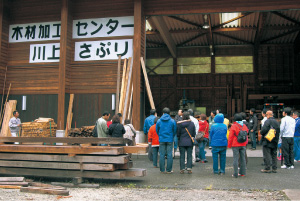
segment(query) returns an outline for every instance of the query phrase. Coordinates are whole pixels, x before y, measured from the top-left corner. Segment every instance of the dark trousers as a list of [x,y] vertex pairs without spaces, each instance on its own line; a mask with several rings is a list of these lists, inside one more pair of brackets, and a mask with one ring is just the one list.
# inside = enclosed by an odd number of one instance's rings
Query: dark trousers
[[238,162],[240,158],[240,171],[239,171],[241,175],[246,175],[246,158],[245,154],[246,150],[246,146],[242,146],[238,147],[232,147],[233,155],[233,160],[234,176],[237,177],[238,177]]
[[294,166],[294,138],[292,137],[282,137],[282,148],[284,160],[284,162],[287,167]]
[[250,138],[252,142],[252,148],[256,149],[256,131],[252,132],[250,132]]
[[266,146],[263,146],[263,155],[265,166],[265,170],[270,170],[271,166],[273,170],[276,170],[277,168],[277,147],[275,148],[270,148]]
[[187,170],[191,170],[192,168],[192,156],[193,146],[179,146],[180,156],[180,170],[184,170],[185,168],[185,154],[187,151]]

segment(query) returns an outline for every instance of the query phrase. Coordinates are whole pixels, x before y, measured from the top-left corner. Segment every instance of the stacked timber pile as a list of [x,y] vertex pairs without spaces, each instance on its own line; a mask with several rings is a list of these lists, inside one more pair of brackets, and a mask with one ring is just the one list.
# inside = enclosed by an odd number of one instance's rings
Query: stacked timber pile
[[22,132],[21,136],[24,137],[48,137],[55,136],[57,125],[52,118],[41,118],[37,119],[33,122],[28,122],[22,123]]
[[13,116],[13,111],[17,110],[16,109],[17,101],[15,100],[9,100],[5,105],[4,115],[2,125],[1,132],[0,136],[3,137],[7,137],[11,136],[10,130],[9,127],[9,122],[10,120]]
[[[0,174],[9,175],[34,176],[43,177],[74,178],[87,178],[110,179],[120,179],[130,177],[142,177],[146,175],[146,169],[132,169],[133,164],[127,153],[146,153],[147,147],[126,146],[122,147],[110,146],[61,146],[39,145],[24,145],[4,144],[0,146]],[[123,139],[111,138],[110,140],[111,144],[115,144],[123,142]],[[100,139],[100,137],[96,143],[107,143],[109,139]],[[91,138],[80,138],[83,140],[77,139],[78,142]],[[19,141],[23,137],[18,137]]]
[[68,131],[68,136],[71,137],[93,137],[93,132],[94,126],[84,126],[80,128],[72,128],[69,130]]

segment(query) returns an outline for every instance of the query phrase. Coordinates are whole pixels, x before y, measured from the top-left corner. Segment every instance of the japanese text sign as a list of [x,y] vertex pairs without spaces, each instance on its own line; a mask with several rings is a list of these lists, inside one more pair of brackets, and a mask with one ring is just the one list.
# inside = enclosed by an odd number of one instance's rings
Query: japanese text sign
[[118,59],[118,55],[121,55],[123,57],[132,57],[133,53],[133,40],[131,39],[124,39],[122,40],[110,40],[94,41],[90,41],[76,42],[75,45],[75,53],[74,60],[77,61],[103,60],[114,60]]
[[60,56],[60,43],[52,43],[50,44],[34,44],[30,45],[30,63],[34,63],[51,62],[59,62]]
[[59,21],[57,22],[46,22],[40,23],[22,24],[10,25],[9,28],[9,43],[20,42],[43,41],[50,40],[60,40],[61,24]]
[[132,16],[129,16],[125,17],[121,17],[101,18],[89,19],[77,20],[73,20],[73,38],[87,38],[102,37],[123,36],[130,36],[134,35],[134,17]]

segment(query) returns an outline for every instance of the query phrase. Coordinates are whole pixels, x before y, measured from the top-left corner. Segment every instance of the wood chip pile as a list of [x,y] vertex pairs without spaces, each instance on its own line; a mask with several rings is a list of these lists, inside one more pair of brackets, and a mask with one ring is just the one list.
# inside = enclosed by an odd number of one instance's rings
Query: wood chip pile
[[52,118],[41,118],[37,119],[33,122],[28,122],[22,123],[22,132],[21,136],[24,137],[55,137],[56,133],[57,125]]
[[80,128],[71,128],[68,132],[68,136],[71,137],[93,137],[93,132],[94,126],[84,126]]

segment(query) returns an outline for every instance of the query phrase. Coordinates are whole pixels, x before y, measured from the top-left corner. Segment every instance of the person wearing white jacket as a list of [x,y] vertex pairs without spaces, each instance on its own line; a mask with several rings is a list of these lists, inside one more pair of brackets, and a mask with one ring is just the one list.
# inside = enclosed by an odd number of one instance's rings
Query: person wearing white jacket
[[295,120],[290,116],[292,112],[291,108],[288,107],[284,109],[283,114],[284,118],[282,118],[280,128],[280,137],[282,140],[282,149],[284,160],[284,165],[280,167],[284,169],[286,168],[289,169],[293,169],[294,167],[294,154],[293,150],[294,142],[295,122]]
[[[199,130],[199,124],[198,120],[194,117],[194,113],[192,109],[189,109],[188,112],[189,112],[191,121],[194,123],[195,127],[195,136]],[[196,160],[196,156],[195,145],[193,146],[192,159],[192,164],[195,164]]]

